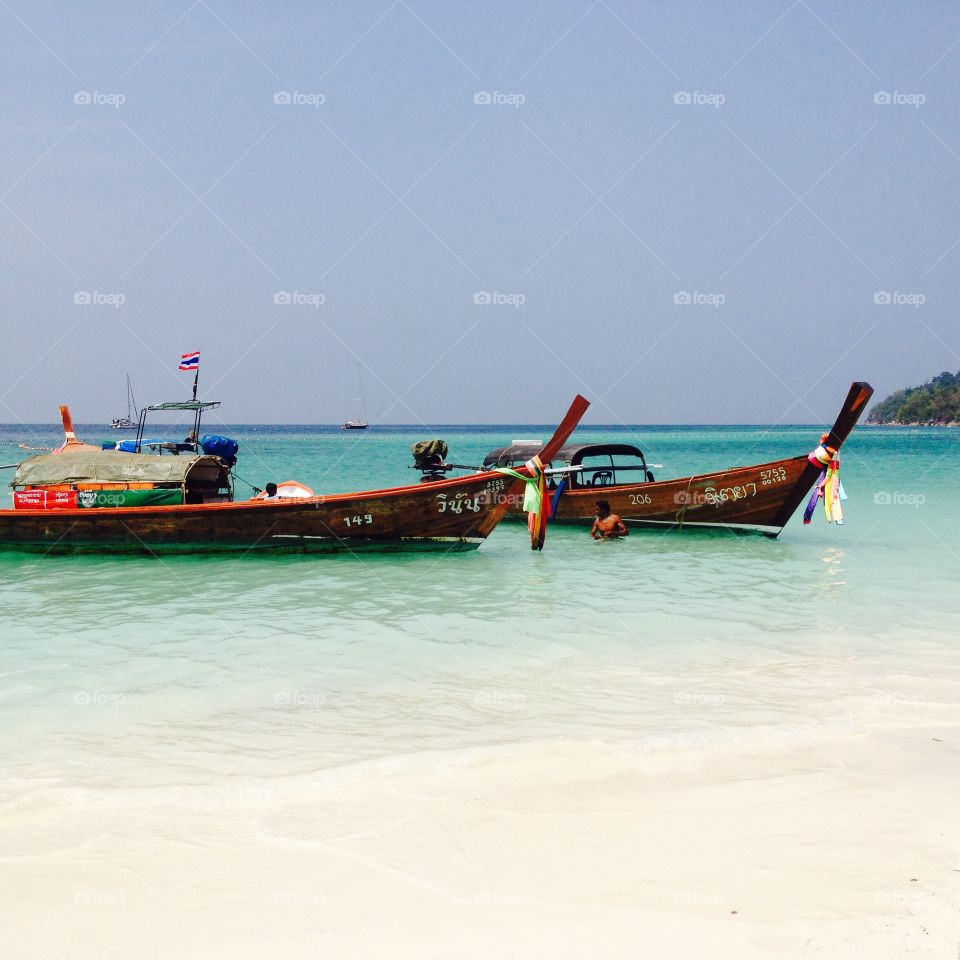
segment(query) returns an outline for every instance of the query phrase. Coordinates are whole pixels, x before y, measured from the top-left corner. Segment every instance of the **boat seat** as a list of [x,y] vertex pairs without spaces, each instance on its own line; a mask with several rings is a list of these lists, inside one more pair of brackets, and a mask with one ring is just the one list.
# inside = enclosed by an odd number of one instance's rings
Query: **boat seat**
[[613,471],[598,471],[595,472],[591,482],[591,486],[598,486],[611,485],[613,482]]

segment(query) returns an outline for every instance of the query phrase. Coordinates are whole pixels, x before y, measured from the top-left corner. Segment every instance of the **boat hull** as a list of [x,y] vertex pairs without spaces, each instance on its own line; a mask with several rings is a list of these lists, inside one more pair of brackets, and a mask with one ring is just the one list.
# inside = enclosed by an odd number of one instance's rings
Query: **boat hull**
[[388,490],[313,498],[152,507],[45,510],[0,510],[0,550],[51,554],[96,553],[153,555],[254,552],[342,553],[432,551],[451,552],[476,549],[503,518],[516,487],[523,484],[495,472]]
[[[590,526],[596,515],[595,503],[599,500],[608,500],[613,513],[618,514],[629,527],[668,529],[724,528],[740,532],[777,536],[798,505],[809,493],[819,474],[804,455],[793,458],[666,481],[567,490],[559,497],[552,523]],[[507,519],[518,520],[526,518],[517,505],[512,505]]]

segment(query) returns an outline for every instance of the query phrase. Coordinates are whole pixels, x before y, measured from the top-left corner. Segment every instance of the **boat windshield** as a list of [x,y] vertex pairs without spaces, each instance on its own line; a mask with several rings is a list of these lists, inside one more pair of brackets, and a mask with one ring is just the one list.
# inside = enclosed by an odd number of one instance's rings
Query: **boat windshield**
[[572,466],[581,468],[571,474],[570,483],[572,487],[593,488],[642,483],[648,480],[647,468],[643,455],[639,449],[628,448],[605,450],[601,448],[591,452],[585,452],[579,457],[574,456]]

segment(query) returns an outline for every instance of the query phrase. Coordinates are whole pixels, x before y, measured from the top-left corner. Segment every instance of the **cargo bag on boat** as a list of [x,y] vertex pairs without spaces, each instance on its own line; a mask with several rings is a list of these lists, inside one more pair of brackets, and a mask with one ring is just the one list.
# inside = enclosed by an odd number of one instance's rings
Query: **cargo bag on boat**
[[412,444],[411,448],[417,469],[423,469],[443,464],[448,452],[448,446],[446,442],[440,439],[433,439]]
[[218,457],[232,467],[236,462],[239,446],[238,442],[230,438],[220,435],[205,435],[200,438],[200,446],[204,454]]

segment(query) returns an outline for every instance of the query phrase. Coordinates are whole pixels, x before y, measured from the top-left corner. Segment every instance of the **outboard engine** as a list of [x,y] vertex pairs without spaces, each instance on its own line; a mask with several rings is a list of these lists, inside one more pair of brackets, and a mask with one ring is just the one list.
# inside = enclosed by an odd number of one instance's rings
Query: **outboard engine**
[[433,439],[412,444],[411,448],[414,460],[414,468],[422,472],[421,482],[430,482],[443,479],[444,475],[452,467],[444,462],[448,452],[448,446],[446,442],[440,439]]
[[226,463],[228,467],[232,467],[236,464],[239,447],[238,442],[230,438],[220,435],[205,435],[200,438],[199,445],[204,454],[217,457]]

